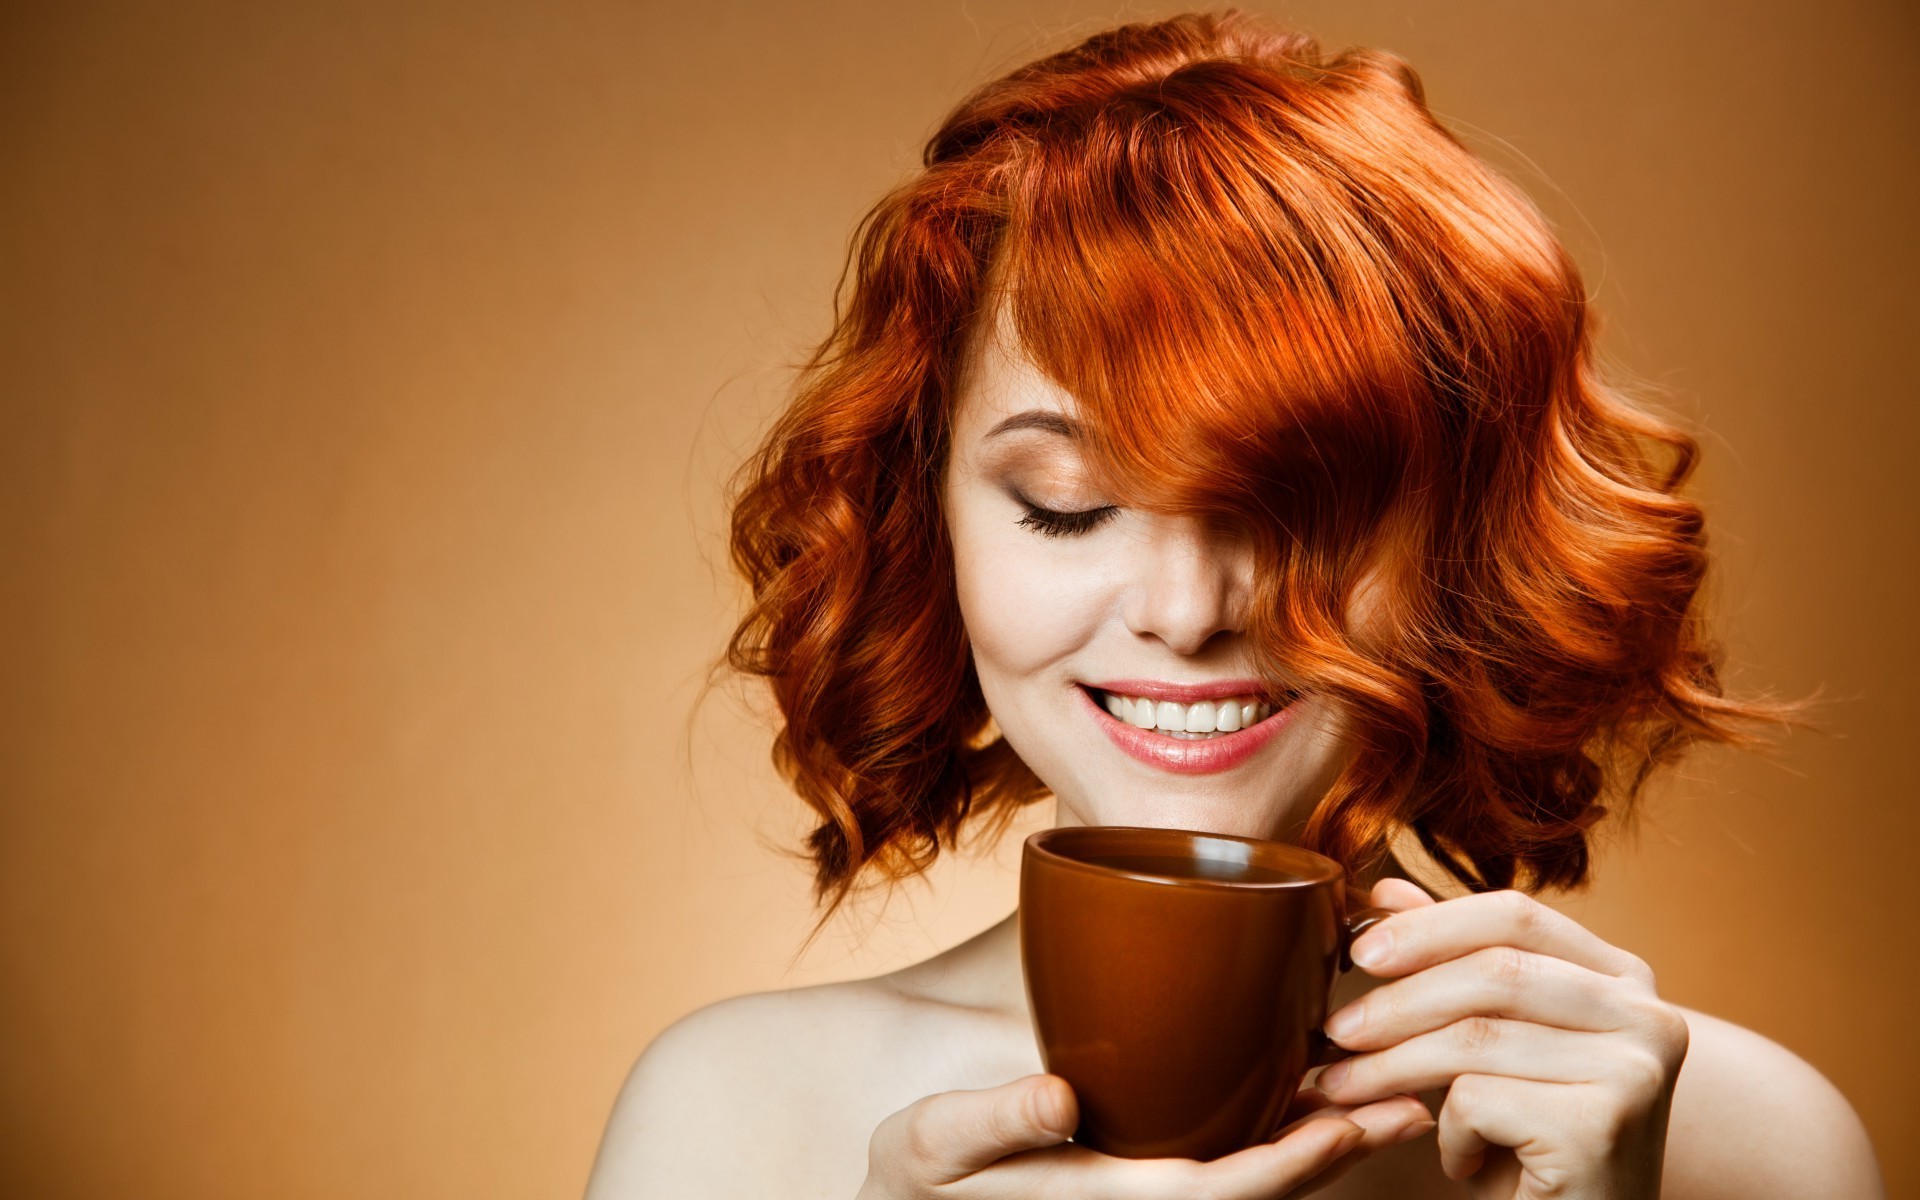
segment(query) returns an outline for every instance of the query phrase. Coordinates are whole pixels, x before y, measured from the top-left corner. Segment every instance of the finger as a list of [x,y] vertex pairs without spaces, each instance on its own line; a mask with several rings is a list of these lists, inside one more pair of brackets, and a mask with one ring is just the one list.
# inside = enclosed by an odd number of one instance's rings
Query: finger
[[1184,1158],[1128,1159],[1106,1156],[1073,1144],[1024,1152],[1005,1159],[965,1180],[961,1186],[966,1200],[1029,1200],[1038,1195],[1054,1200],[1165,1200],[1175,1197],[1206,1196],[1213,1200],[1280,1200],[1357,1148],[1366,1131],[1341,1117],[1309,1119],[1279,1141],[1263,1143],[1206,1163]]
[[1282,1119],[1282,1125],[1293,1123],[1299,1119],[1327,1106],[1331,1103],[1314,1085],[1303,1083],[1290,1102]]
[[[1311,1177],[1284,1192],[1284,1200],[1296,1200],[1296,1196],[1307,1196],[1337,1183],[1350,1171],[1367,1160],[1374,1151],[1419,1137],[1435,1126],[1425,1104],[1420,1104],[1418,1120],[1405,1122],[1404,1114],[1393,1114],[1392,1132],[1363,1126],[1367,1131],[1355,1146]],[[1362,1116],[1379,1105],[1369,1104],[1354,1111]]]
[[1452,1180],[1462,1180],[1478,1171],[1493,1147],[1524,1148],[1534,1140],[1542,1129],[1565,1125],[1555,1120],[1554,1113],[1579,1100],[1569,1088],[1560,1085],[1474,1074],[1461,1075],[1451,1087],[1439,1117],[1437,1139],[1443,1172]]
[[956,1090],[925,1097],[890,1118],[875,1135],[893,1143],[904,1155],[920,1164],[924,1177],[937,1184],[966,1177],[1013,1153],[1062,1143],[1078,1124],[1077,1104],[1069,1084],[1056,1075],[1036,1075],[990,1089]]
[[1424,1103],[1416,1096],[1402,1094],[1357,1107],[1346,1113],[1345,1118],[1366,1130],[1360,1145],[1361,1149],[1370,1152],[1407,1140],[1434,1126],[1437,1120]]
[[[1317,1115],[1345,1115],[1351,1106],[1335,1105],[1316,1087],[1311,1084],[1303,1084],[1289,1103],[1271,1140],[1309,1117]],[[1424,1103],[1417,1097],[1408,1097],[1421,1105],[1424,1112]]]
[[1609,1032],[1631,1027],[1647,1018],[1640,993],[1622,988],[1618,979],[1553,956],[1500,946],[1481,949],[1381,985],[1332,1014],[1323,1025],[1328,1037],[1349,1050],[1379,1049],[1475,1015],[1513,1019],[1577,1030]]
[[1447,1085],[1460,1074],[1477,1073],[1554,1083],[1586,1083],[1602,1078],[1613,1068],[1639,1070],[1644,1049],[1605,1034],[1574,1031],[1527,1022],[1484,1017],[1471,1017],[1377,1051],[1359,1054],[1326,1068],[1316,1085],[1335,1104],[1360,1104],[1398,1093],[1412,1093]]
[[1370,902],[1373,906],[1399,911],[1423,907],[1437,903],[1435,898],[1418,885],[1403,879],[1388,877],[1376,881],[1371,890]]
[[1286,1194],[1289,1198],[1309,1194],[1331,1185],[1373,1152],[1417,1137],[1436,1127],[1436,1119],[1423,1101],[1413,1096],[1398,1096],[1354,1109],[1343,1106],[1328,1106],[1321,1115],[1338,1114],[1365,1130],[1360,1141],[1310,1180]]
[[1297,1090],[1268,1140],[1273,1140],[1311,1116],[1340,1115],[1344,1116],[1351,1106],[1335,1105],[1316,1087],[1309,1083],[1303,1083]]
[[1353,961],[1372,975],[1402,975],[1491,946],[1504,945],[1558,957],[1607,975],[1634,977],[1651,984],[1651,972],[1642,960],[1604,941],[1572,919],[1513,889],[1459,897],[1395,913],[1366,931],[1352,946]]
[[1435,1118],[1424,1102],[1414,1095],[1397,1095],[1359,1106],[1328,1104],[1284,1126],[1268,1140],[1276,1141],[1311,1120],[1340,1117],[1360,1126],[1366,1132],[1361,1145],[1370,1150],[1394,1144],[1410,1126],[1430,1126]]
[[1415,1096],[1397,1096],[1352,1110],[1342,1106],[1332,1106],[1326,1111],[1343,1113],[1346,1119],[1360,1125],[1366,1131],[1359,1143],[1309,1180],[1286,1194],[1289,1199],[1314,1193],[1333,1184],[1373,1152],[1417,1137],[1436,1127],[1436,1119],[1424,1103]]
[[[1173,1181],[1172,1188],[1137,1192],[1138,1200],[1159,1200],[1176,1196],[1205,1196],[1219,1200],[1275,1200],[1295,1194],[1305,1184],[1344,1159],[1365,1157],[1360,1148],[1368,1135],[1368,1129],[1342,1116],[1312,1117],[1273,1140],[1206,1163],[1197,1163],[1188,1178]],[[1090,1195],[1134,1198],[1137,1193],[1124,1191],[1110,1193],[1096,1188]]]

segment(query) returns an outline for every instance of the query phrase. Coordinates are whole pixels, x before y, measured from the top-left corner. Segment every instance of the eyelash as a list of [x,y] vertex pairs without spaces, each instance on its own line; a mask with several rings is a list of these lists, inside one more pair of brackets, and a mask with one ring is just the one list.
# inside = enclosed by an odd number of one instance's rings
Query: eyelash
[[1025,505],[1027,514],[1016,523],[1047,537],[1076,536],[1087,533],[1113,516],[1118,510],[1115,505],[1075,512],[1059,512],[1038,507],[1029,503]]

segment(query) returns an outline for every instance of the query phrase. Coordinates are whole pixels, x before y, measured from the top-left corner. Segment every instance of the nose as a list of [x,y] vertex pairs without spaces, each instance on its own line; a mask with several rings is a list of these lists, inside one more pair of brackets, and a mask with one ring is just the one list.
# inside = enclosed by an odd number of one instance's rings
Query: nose
[[1217,634],[1241,630],[1251,582],[1251,550],[1245,540],[1209,530],[1196,518],[1157,517],[1150,519],[1137,546],[1123,606],[1125,623],[1135,635],[1155,638],[1180,655],[1198,655]]

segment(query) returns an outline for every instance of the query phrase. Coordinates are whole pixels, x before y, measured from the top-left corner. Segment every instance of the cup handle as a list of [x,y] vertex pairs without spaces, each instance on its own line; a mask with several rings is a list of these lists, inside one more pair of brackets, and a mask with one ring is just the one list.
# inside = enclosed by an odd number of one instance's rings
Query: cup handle
[[[1343,974],[1353,969],[1350,951],[1352,943],[1373,926],[1393,914],[1395,910],[1367,906],[1342,918],[1339,938],[1338,959],[1338,972]],[[1329,1040],[1322,1030],[1314,1029],[1310,1066],[1325,1066],[1350,1056],[1353,1052]]]

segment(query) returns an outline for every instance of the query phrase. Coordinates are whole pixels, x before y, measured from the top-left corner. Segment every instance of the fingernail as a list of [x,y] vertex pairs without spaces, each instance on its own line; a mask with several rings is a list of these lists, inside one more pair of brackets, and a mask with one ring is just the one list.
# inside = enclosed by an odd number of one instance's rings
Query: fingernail
[[1348,1121],[1349,1131],[1342,1133],[1333,1144],[1333,1154],[1337,1156],[1346,1152],[1361,1142],[1365,1135],[1366,1131],[1363,1127]]
[[1392,1144],[1398,1144],[1412,1140],[1435,1128],[1438,1123],[1431,1120],[1415,1121],[1397,1134]]
[[1392,948],[1392,934],[1385,929],[1377,928],[1368,932],[1352,946],[1350,956],[1355,965],[1364,968],[1372,968],[1383,964],[1390,955]]
[[1361,1004],[1357,1002],[1347,1005],[1328,1018],[1323,1029],[1330,1039],[1339,1040],[1349,1038],[1360,1031],[1364,1023],[1364,1017]]
[[1039,1126],[1043,1129],[1053,1131],[1061,1128],[1065,1122],[1065,1106],[1057,1088],[1050,1085],[1042,1085],[1036,1089],[1031,1099],[1033,1114]]
[[1318,1077],[1316,1085],[1322,1092],[1330,1094],[1339,1087],[1349,1072],[1349,1065],[1345,1060],[1333,1064],[1325,1068]]

